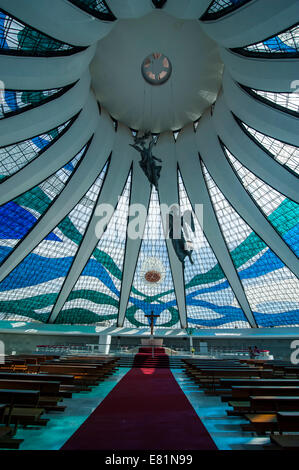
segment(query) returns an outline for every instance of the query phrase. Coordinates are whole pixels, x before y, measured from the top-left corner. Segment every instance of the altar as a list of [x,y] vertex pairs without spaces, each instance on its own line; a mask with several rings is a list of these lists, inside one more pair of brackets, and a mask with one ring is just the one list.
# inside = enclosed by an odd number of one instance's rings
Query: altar
[[144,346],[148,346],[161,347],[163,344],[163,338],[141,338],[141,345]]

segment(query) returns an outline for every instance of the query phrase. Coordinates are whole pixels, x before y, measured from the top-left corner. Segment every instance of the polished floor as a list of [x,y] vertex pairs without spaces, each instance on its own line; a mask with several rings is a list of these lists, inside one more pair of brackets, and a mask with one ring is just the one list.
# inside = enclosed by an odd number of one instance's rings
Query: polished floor
[[257,437],[252,435],[252,433],[242,431],[241,424],[246,423],[248,420],[237,417],[228,417],[226,411],[230,406],[226,403],[221,401],[220,397],[216,396],[208,396],[189,378],[179,369],[171,369],[176,379],[212,438],[219,450],[263,450],[263,445],[267,445],[271,442],[267,436],[263,437]]
[[20,446],[20,450],[59,450],[69,438],[88,417],[129,370],[129,368],[120,368],[117,372],[95,387],[89,392],[74,393],[72,398],[64,399],[63,404],[67,406],[64,412],[51,412],[42,416],[50,419],[46,426],[38,427],[33,427],[19,428],[15,437],[18,439],[24,439],[24,441]]

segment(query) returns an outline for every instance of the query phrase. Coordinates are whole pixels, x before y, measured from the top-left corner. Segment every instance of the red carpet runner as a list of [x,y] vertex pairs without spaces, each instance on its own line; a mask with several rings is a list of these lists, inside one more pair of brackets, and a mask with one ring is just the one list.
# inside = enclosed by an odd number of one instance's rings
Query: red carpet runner
[[171,371],[167,368],[135,368],[128,372],[95,410],[62,447],[62,450],[196,450],[213,450],[217,449],[213,441],[188,400],[176,381]]

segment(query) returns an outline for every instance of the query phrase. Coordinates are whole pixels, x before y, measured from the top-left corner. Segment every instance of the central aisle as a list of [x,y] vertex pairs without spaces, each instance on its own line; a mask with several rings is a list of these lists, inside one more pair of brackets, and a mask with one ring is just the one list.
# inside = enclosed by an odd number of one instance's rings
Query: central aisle
[[177,383],[170,369],[166,368],[132,368],[113,389],[88,418],[63,446],[61,450],[180,450],[213,450],[217,449],[212,439],[183,392]]

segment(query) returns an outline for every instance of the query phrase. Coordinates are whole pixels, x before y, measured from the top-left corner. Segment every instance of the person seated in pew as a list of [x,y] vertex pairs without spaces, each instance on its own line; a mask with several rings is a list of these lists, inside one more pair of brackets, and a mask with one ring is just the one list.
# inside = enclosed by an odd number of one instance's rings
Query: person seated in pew
[[258,346],[254,346],[254,350],[253,351],[254,357],[258,356],[260,354],[260,350],[256,347]]

